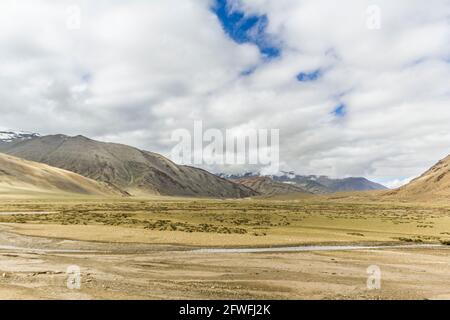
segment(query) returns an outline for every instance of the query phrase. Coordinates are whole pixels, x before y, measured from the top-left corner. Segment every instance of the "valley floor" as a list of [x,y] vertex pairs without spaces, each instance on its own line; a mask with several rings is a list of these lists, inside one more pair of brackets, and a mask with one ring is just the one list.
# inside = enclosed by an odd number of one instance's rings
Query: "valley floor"
[[[187,199],[91,199],[5,200],[0,201],[0,299],[439,299],[450,298],[450,247],[444,246],[322,251],[245,253],[197,252],[193,249],[212,247],[249,247],[339,244],[445,244],[450,238],[450,210],[444,205],[437,206],[410,204],[366,203],[347,203],[321,199],[294,201],[247,200],[233,201]],[[371,290],[367,289],[367,267],[376,265],[381,271],[381,289]],[[73,265],[78,266],[81,272],[81,289],[68,289],[66,268]]]

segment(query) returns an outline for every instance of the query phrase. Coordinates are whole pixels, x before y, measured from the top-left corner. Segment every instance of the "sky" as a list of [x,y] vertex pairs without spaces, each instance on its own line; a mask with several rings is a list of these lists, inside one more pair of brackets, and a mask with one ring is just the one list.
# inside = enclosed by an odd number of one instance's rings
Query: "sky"
[[[334,177],[363,176],[392,187],[404,184],[450,153],[450,0],[343,0],[339,1],[311,0],[107,0],[20,0],[1,0],[0,6],[0,129],[22,130],[47,134],[84,135],[98,140],[124,143],[169,156],[174,144],[170,135],[178,128],[192,129],[194,121],[202,120],[206,128],[237,130],[271,128],[280,129],[280,158],[282,170],[306,174],[321,174]],[[238,171],[254,170],[248,167],[206,168],[211,170]]]

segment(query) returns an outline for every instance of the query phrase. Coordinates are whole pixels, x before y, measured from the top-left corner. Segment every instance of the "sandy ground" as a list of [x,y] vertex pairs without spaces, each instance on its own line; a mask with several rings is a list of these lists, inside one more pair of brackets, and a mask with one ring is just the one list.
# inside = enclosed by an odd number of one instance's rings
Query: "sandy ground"
[[[391,249],[323,252],[272,253],[195,253],[188,251],[186,247],[126,243],[108,243],[44,238],[20,235],[3,226],[0,230],[0,299],[443,299],[450,298],[450,249]],[[377,265],[381,271],[381,290],[367,290],[367,267]],[[81,272],[81,289],[69,289],[66,281],[71,277],[66,273],[68,266],[77,265]]]

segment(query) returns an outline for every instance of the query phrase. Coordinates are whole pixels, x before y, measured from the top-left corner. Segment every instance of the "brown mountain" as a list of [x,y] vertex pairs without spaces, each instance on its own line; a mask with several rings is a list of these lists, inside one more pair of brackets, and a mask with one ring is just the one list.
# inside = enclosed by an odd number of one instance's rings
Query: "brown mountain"
[[[282,175],[277,175],[265,176],[275,182],[298,187],[307,192],[315,194],[324,194],[340,192],[355,191],[384,190],[388,190],[385,186],[368,180],[362,177],[353,177],[337,179],[330,178],[326,176],[308,175],[297,175],[293,172],[282,172]],[[260,176],[260,174],[248,172],[242,175],[238,174],[220,174],[220,176],[228,179],[234,181],[234,180],[255,178]]]
[[3,195],[29,195],[45,193],[48,194],[62,194],[69,193],[89,195],[122,195],[122,192],[109,185],[86,178],[78,174],[43,164],[29,161],[0,153],[0,194]]
[[291,184],[285,183],[276,182],[269,177],[257,177],[251,177],[233,180],[235,182],[245,186],[254,190],[260,194],[268,196],[285,194],[298,193],[310,193],[297,186]]
[[388,196],[394,196],[402,198],[410,198],[420,200],[433,200],[439,198],[444,198],[448,199],[450,196],[450,155],[444,159],[440,161],[430,169],[419,177],[413,180],[408,184],[400,188],[387,193]]
[[56,167],[71,171],[95,180],[112,184],[134,195],[145,194],[150,194],[180,196],[197,196],[227,198],[236,198],[256,195],[253,190],[218,177],[203,170],[187,166],[177,165],[159,154],[145,151],[132,147],[120,144],[100,142],[81,136],[71,137],[63,135],[54,135],[0,144],[0,151],[15,156],[29,160],[44,163]]

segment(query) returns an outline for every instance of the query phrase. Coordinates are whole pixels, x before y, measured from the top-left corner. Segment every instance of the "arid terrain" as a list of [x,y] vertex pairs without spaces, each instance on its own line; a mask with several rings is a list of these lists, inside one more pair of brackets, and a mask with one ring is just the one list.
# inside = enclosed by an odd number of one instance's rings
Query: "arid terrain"
[[[449,158],[444,159],[420,177],[399,189],[391,190],[363,178],[331,179],[321,176],[248,177],[231,181],[203,170],[174,164],[162,156],[126,146],[95,141],[80,136],[72,137],[57,135],[4,142],[1,147],[13,155],[0,154],[0,299],[445,299],[450,297],[450,206],[448,202]],[[90,150],[79,160],[80,150]]]
[[240,304],[240,300],[328,300],[450,299],[450,0],[416,1],[318,1],[218,0],[196,1],[155,0],[105,1],[0,0],[0,299],[181,300],[178,316],[227,318],[225,310],[196,306],[183,300],[239,300],[227,313],[229,319],[250,314],[268,316],[269,310]]
[[[445,205],[375,202],[362,198],[349,204],[342,199],[315,196],[298,200],[245,199],[241,200],[219,200],[168,198],[128,198],[64,197],[44,199],[2,199],[0,206],[0,298],[9,299],[39,298],[48,299],[251,299],[433,299],[450,298],[450,216],[449,207]],[[255,252],[229,252],[197,250],[216,248],[258,248],[304,246],[309,245],[329,246],[327,250],[318,250],[314,246],[303,251]],[[381,290],[367,289],[367,267],[377,265],[381,271]],[[81,289],[68,289],[66,268],[73,265],[79,266],[81,273]],[[336,245],[372,246],[368,248],[339,249]],[[393,245],[407,245],[411,247],[388,247]]]

